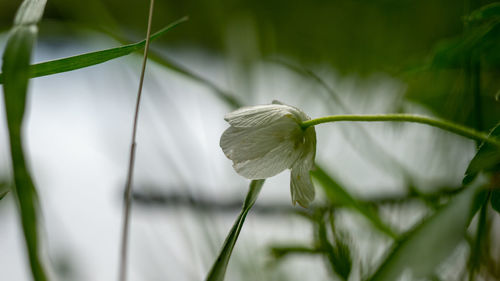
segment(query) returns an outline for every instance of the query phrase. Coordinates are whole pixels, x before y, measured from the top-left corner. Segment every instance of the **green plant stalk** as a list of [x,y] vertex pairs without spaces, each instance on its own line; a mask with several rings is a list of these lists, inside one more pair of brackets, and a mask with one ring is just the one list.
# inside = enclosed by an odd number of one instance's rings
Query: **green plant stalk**
[[478,140],[500,147],[500,140],[499,140],[484,133],[449,121],[416,115],[406,114],[387,114],[383,115],[335,115],[318,118],[302,122],[301,126],[303,129],[324,123],[347,121],[362,122],[384,122],[388,121],[397,122],[408,122],[425,124],[445,130],[471,139]]
[[14,181],[12,189],[18,208],[29,262],[33,281],[44,281],[48,280],[40,255],[38,221],[39,202],[36,189],[27,166],[25,153],[23,149],[22,135],[28,90],[29,74],[28,69],[38,32],[37,25],[41,19],[45,8],[46,0],[24,0],[19,7],[14,20],[14,25],[10,30],[9,35],[2,58],[3,59],[2,70],[4,74],[4,82],[3,87],[4,103],[10,147],[10,152]]

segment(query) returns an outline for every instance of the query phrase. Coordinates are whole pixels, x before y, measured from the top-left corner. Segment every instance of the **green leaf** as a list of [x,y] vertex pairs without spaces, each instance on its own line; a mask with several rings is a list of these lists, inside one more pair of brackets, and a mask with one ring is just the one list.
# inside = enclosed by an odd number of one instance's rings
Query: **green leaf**
[[280,245],[281,246],[276,245],[270,247],[270,252],[273,257],[277,260],[283,259],[285,257],[292,254],[311,255],[313,255],[324,254],[324,250],[320,248],[313,248],[309,246],[299,245],[284,245],[286,246]]
[[489,237],[488,237],[490,225],[487,223],[488,219],[488,204],[487,204],[490,199],[491,194],[487,192],[481,192],[480,195],[482,196],[476,196],[474,208],[479,210],[478,216],[475,236],[470,245],[470,252],[468,260],[469,276],[474,276],[477,271],[480,267],[481,263],[485,262],[485,258],[489,256],[490,248],[488,244],[489,242]]
[[323,215],[319,215],[319,217],[316,222],[318,229],[317,231],[319,244],[323,250],[325,255],[329,262],[331,268],[333,272],[339,276],[343,280],[348,280],[351,270],[352,263],[351,262],[351,255],[350,250],[347,244],[342,241],[335,232],[332,224],[332,232],[334,236],[334,240],[335,244],[332,244],[328,238],[328,232],[325,221]]
[[[31,65],[29,68],[29,77],[31,78],[44,76],[61,73],[83,68],[101,63],[120,57],[130,54],[143,48],[145,45],[146,40],[141,41],[136,43],[118,47],[94,52],[74,56],[50,61]],[[159,31],[151,35],[151,41],[157,39],[168,31],[180,24],[188,20],[187,16],[180,19],[170,24]],[[0,83],[3,83],[4,78],[4,74],[0,72]]]
[[343,241],[336,236],[334,239],[335,243],[333,246],[333,258],[335,265],[335,272],[345,280],[348,280],[351,272],[352,266],[352,262],[350,249],[348,244]]
[[397,236],[391,228],[384,224],[378,215],[367,205],[355,199],[341,186],[330,176],[322,169],[316,164],[316,169],[311,172],[312,177],[317,180],[320,185],[323,189],[328,199],[332,204],[337,205],[342,205],[357,211],[366,218],[378,229],[382,232],[395,239]]
[[373,281],[388,281],[397,280],[404,271],[411,270],[413,277],[428,277],[432,275],[436,267],[455,249],[457,245],[464,237],[468,225],[473,215],[478,210],[474,205],[477,192],[481,184],[476,183],[468,187],[454,198],[446,205],[405,235],[401,240],[395,243],[390,253],[377,270],[368,280]]
[[4,198],[8,193],[10,190],[9,191],[9,186],[5,183],[0,183],[0,200]]
[[225,275],[228,264],[233,250],[240,232],[242,228],[246,217],[248,213],[254,204],[263,185],[265,180],[253,180],[251,183],[241,211],[238,217],[225,240],[221,251],[213,265],[206,279],[208,281],[220,281],[224,280]]
[[479,56],[470,56],[472,55],[480,50],[482,56],[489,60],[485,63],[494,65],[498,64],[498,56],[496,53],[498,42],[498,32],[499,20],[491,22],[487,22],[483,24],[471,27],[467,29],[463,36],[445,40],[438,44],[433,52],[432,67],[437,68],[461,68],[466,58],[480,60]]
[[37,35],[37,24],[42,16],[46,2],[45,0],[24,0],[18,10],[4,51],[2,68],[4,81],[3,88],[11,155],[14,178],[13,193],[17,201],[33,279],[37,281],[45,281],[47,278],[39,256],[37,215],[38,201],[36,191],[25,163],[25,158],[22,144],[21,133],[27,93],[29,76],[29,65],[32,51]]
[[474,11],[468,16],[465,18],[465,22],[471,24],[469,23],[473,23],[494,19],[496,19],[500,17],[500,3],[496,2],[498,3],[492,3],[484,6]]
[[491,198],[491,204],[492,208],[500,214],[500,190],[498,186],[497,185],[496,189],[492,191]]
[[[478,174],[480,172],[496,172],[500,171],[500,148],[491,144],[483,142],[480,146],[476,154],[469,164],[468,168],[467,168],[463,182],[465,184],[472,181]],[[500,122],[490,131],[489,136],[500,137]]]

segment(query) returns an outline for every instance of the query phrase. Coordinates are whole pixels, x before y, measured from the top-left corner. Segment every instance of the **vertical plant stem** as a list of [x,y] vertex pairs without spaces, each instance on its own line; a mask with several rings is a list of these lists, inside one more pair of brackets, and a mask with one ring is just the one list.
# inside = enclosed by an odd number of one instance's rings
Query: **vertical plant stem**
[[141,98],[148,53],[150,39],[152,20],[154,5],[154,0],[150,0],[150,4],[148,20],[147,33],[143,59],[138,91],[133,122],[132,137],[129,160],[127,176],[125,188],[125,199],[123,211],[123,218],[122,231],[120,255],[119,274],[118,281],[126,281],[127,275],[127,267],[128,245],[129,230],[131,207],[132,203],[131,196],[133,175],[135,159],[137,127]]

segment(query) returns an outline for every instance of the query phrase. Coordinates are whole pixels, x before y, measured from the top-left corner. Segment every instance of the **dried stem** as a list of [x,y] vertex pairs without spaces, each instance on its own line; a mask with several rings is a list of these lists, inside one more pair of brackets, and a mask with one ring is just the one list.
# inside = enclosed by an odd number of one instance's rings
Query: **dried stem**
[[132,138],[129,158],[129,162],[125,190],[125,204],[123,210],[123,218],[122,231],[120,255],[119,274],[118,281],[126,281],[127,275],[128,238],[129,236],[129,227],[132,199],[131,201],[133,175],[135,158],[137,128],[140,105],[141,98],[148,53],[150,40],[152,20],[154,5],[154,0],[150,0],[150,6],[148,20],[147,33],[141,72],[136,102],[134,117],[133,121]]

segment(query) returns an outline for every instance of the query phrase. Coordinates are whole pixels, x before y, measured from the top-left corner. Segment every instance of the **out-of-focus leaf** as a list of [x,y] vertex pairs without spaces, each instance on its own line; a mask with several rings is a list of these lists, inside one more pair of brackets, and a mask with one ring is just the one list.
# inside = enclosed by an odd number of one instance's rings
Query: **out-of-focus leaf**
[[470,246],[470,251],[468,264],[469,270],[469,276],[474,276],[477,271],[488,256],[489,256],[490,248],[488,244],[490,239],[489,239],[488,235],[490,231],[490,225],[487,221],[488,209],[488,202],[491,196],[488,192],[482,192],[479,194],[483,196],[477,196],[474,208],[479,210],[479,215],[478,215],[476,231],[475,236]]
[[500,41],[498,37],[500,19],[492,22],[487,22],[480,25],[471,27],[466,31],[464,35],[453,39],[449,39],[438,44],[434,52],[432,62],[432,67],[437,68],[458,68],[462,67],[466,58],[480,60],[479,56],[470,57],[475,53],[473,52],[479,53],[486,58],[488,64],[496,64],[500,61],[497,60],[499,56],[495,53],[496,51],[493,47],[497,45]]
[[208,281],[220,281],[224,280],[225,275],[228,264],[233,250],[240,232],[242,228],[246,217],[248,213],[254,204],[263,185],[265,180],[253,180],[251,183],[241,211],[238,217],[225,240],[223,246],[206,279]]
[[[30,78],[50,75],[79,69],[98,64],[130,54],[143,48],[145,45],[146,40],[141,41],[136,43],[118,47],[69,57],[31,65],[29,68],[29,76]],[[187,17],[184,17],[170,24],[159,31],[151,35],[151,40],[155,40],[165,33],[183,22],[187,21]],[[4,77],[3,73],[0,73],[0,83],[3,83]]]
[[469,16],[465,17],[465,22],[468,23],[473,23],[500,18],[500,3],[496,2],[497,3],[492,3],[484,6],[472,12]]
[[359,201],[354,199],[349,193],[321,168],[316,164],[316,169],[311,172],[312,177],[317,180],[320,185],[324,191],[328,199],[332,204],[337,205],[342,205],[357,211],[362,215],[368,219],[376,228],[393,238],[396,238],[397,236],[392,229],[382,222],[382,221],[375,211],[374,211],[367,205]]
[[497,189],[493,190],[491,196],[491,202],[492,208],[500,214],[500,188],[499,190],[497,186]]
[[11,155],[14,178],[13,192],[17,201],[33,279],[37,281],[45,281],[47,278],[39,256],[37,215],[38,201],[36,190],[25,162],[25,157],[22,145],[21,135],[29,78],[29,65],[32,51],[37,35],[37,24],[42,17],[46,2],[45,0],[24,0],[18,10],[4,52],[2,70],[4,74],[4,81],[3,88]]
[[9,192],[9,188],[7,184],[5,183],[0,183],[0,200],[4,198],[8,193]]
[[500,62],[500,56],[498,53],[498,48],[500,45],[500,3],[493,3],[482,7],[474,11],[468,16],[464,18],[465,23],[467,27],[463,35],[457,38],[443,42],[438,45],[434,53],[432,64],[435,67],[455,68],[463,66],[466,59],[470,60],[481,61],[486,65],[498,65]]
[[[482,171],[487,172],[496,172],[500,171],[500,148],[491,144],[483,142],[479,148],[476,154],[469,164],[468,168],[467,168],[463,182],[466,184],[472,181],[476,177],[478,173]],[[489,136],[500,137],[500,122],[490,131]]]
[[411,270],[413,277],[431,277],[435,269],[443,260],[447,258],[457,245],[464,237],[468,225],[473,215],[478,210],[474,206],[474,202],[481,183],[477,181],[449,201],[450,202],[424,221],[413,230],[407,233],[401,240],[396,242],[389,254],[376,271],[368,280],[373,281],[388,281],[397,280],[404,271]]
[[[342,241],[335,236],[334,237],[335,244],[332,244],[328,238],[328,233],[324,219],[324,215],[320,215],[316,222],[318,228],[318,232],[317,230],[319,244],[329,262],[331,268],[333,272],[337,275],[343,280],[348,280],[351,269],[351,262],[350,251],[347,245]],[[336,230],[332,229],[332,233]]]
[[271,246],[270,249],[271,255],[276,259],[281,259],[291,254],[301,254],[312,255],[323,254],[324,250],[320,248],[313,248],[309,246],[295,245],[288,245],[284,246],[282,245],[280,246]]
[[335,243],[332,248],[333,251],[332,255],[333,261],[335,265],[335,272],[345,280],[348,280],[351,270],[352,266],[352,262],[350,249],[348,244],[347,244],[342,240],[335,236]]
[[216,95],[220,99],[233,108],[238,108],[244,105],[231,93],[222,89],[218,86],[212,82],[196,74],[192,71],[186,68],[171,60],[165,56],[159,54],[152,49],[150,52],[150,58],[154,61],[165,67],[170,69],[191,79],[197,82],[202,84],[212,90]]

